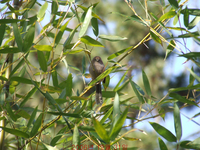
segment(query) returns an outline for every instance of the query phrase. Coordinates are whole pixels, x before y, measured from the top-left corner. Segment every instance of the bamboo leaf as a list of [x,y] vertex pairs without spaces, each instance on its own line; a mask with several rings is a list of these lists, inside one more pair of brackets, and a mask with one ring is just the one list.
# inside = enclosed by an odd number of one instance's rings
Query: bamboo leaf
[[159,144],[160,150],[168,150],[167,146],[166,145],[160,137],[158,137]]
[[169,96],[175,98],[175,99],[180,101],[181,102],[186,103],[190,105],[194,105],[198,107],[198,105],[196,103],[185,98],[176,93],[170,93]]
[[158,124],[153,122],[149,122],[156,132],[168,141],[171,142],[176,142],[177,140],[175,136],[168,130],[164,127]]
[[0,24],[0,47],[4,38],[5,31],[6,25],[4,24]]
[[180,112],[178,107],[176,103],[174,103],[174,125],[176,133],[177,140],[180,141],[182,134],[182,127],[181,123]]
[[110,41],[112,41],[112,42],[125,40],[128,38],[124,37],[123,37],[111,35],[99,35],[99,38]]
[[143,98],[139,93],[133,81],[132,80],[128,81],[130,82],[133,89],[136,95],[141,103],[144,103],[144,99]]
[[91,23],[94,35],[97,36],[98,36],[99,32],[98,26],[98,22],[97,18],[92,17],[94,18],[91,19]]
[[117,121],[115,125],[112,129],[110,133],[110,139],[113,140],[117,137],[120,131],[121,130],[124,123],[126,119],[128,113],[128,109],[130,108],[126,108],[125,110],[120,116]]
[[37,134],[39,128],[40,128],[42,121],[42,117],[43,119],[42,115],[43,117],[42,113],[41,113],[33,125],[31,132],[30,131],[30,136],[32,137],[36,134]]
[[168,0],[170,4],[173,8],[177,10],[179,8],[178,3],[176,0]]
[[69,96],[69,98],[72,94],[72,75],[71,72],[68,76],[67,80],[66,81],[66,96]]
[[20,32],[18,28],[17,23],[12,23],[14,35],[15,36],[15,40],[20,51],[22,52],[22,47],[23,49],[22,44],[23,43],[22,38]]
[[105,143],[109,143],[110,140],[107,132],[103,126],[101,125],[99,121],[94,118],[92,119],[93,121],[94,127],[96,132],[99,136]]
[[48,52],[52,51],[52,46],[48,45],[34,45],[34,49],[35,48],[40,51],[48,51]]
[[81,38],[86,32],[89,26],[90,21],[92,17],[92,10],[93,6],[90,6],[89,9],[88,9],[85,17],[80,31],[79,34],[79,38]]
[[15,129],[14,129],[3,127],[0,126],[0,128],[1,128],[6,132],[10,133],[10,134],[14,135],[25,138],[29,138],[29,135],[26,133],[22,131]]
[[98,47],[104,47],[101,43],[88,36],[82,36],[80,40],[82,40],[80,41],[88,45]]
[[41,7],[37,15],[39,21],[41,21],[44,16],[48,6],[48,3],[46,1]]
[[27,131],[33,122],[35,118],[38,108],[38,106],[37,106],[32,113],[30,118],[27,124]]
[[150,86],[149,81],[145,72],[143,70],[142,72],[143,82],[147,93],[150,98],[152,95]]
[[110,55],[107,59],[110,60],[124,53],[132,48],[132,46],[127,48],[126,48],[117,52]]
[[31,26],[28,30],[28,31],[25,35],[24,41],[22,49],[23,52],[27,52],[29,50],[33,43],[35,31],[35,26]]
[[39,63],[40,64],[40,68],[45,72],[47,71],[47,63],[44,55],[42,51],[37,50],[37,54]]
[[78,128],[76,124],[74,128],[73,139],[73,145],[77,145],[80,146],[80,138]]

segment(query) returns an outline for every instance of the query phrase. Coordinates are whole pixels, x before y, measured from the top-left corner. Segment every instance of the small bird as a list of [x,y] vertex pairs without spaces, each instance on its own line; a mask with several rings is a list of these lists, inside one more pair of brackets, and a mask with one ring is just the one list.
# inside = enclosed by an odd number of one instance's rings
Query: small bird
[[[100,74],[104,72],[105,68],[105,67],[101,58],[102,57],[96,56],[95,56],[91,62],[91,63],[89,67],[89,71],[92,78],[92,80],[96,79]],[[102,97],[101,85],[101,81],[100,81],[96,83],[96,95],[95,99],[98,106],[98,104],[102,105],[103,102]]]

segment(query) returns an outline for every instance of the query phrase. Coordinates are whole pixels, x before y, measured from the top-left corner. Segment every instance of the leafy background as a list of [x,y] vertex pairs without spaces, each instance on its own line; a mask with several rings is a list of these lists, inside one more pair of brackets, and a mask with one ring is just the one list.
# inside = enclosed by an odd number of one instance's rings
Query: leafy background
[[[57,0],[51,1],[36,1],[2,0],[1,5],[0,34],[0,61],[1,69],[0,73],[1,129],[0,145],[1,149],[94,149],[103,148],[146,149],[200,149],[200,140],[198,136],[199,130],[194,131],[188,138],[182,138],[182,133],[188,129],[183,128],[183,117],[186,117],[189,121],[198,126],[199,113],[193,110],[199,110],[199,54],[198,50],[199,44],[199,19],[200,13],[198,1],[181,0],[169,0],[115,1],[61,1]],[[101,55],[107,70],[92,82],[88,73],[88,67],[91,60],[96,55]],[[103,94],[104,102],[102,106],[96,106],[94,99],[94,88],[95,82],[104,78],[106,77]],[[162,123],[172,121],[167,119],[167,114],[172,114],[174,130],[169,131]],[[139,123],[148,124],[154,131],[139,128]],[[182,114],[183,110],[192,113],[192,117]]]

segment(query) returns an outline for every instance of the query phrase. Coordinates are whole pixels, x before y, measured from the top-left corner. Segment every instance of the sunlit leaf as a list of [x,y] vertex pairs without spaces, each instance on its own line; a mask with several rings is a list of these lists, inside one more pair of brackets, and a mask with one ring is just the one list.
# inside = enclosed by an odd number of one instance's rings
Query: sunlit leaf
[[52,46],[50,45],[34,45],[34,49],[35,48],[40,51],[51,51],[52,50]]
[[92,38],[86,35],[87,36],[82,36],[80,40],[82,40],[80,41],[88,45],[98,47],[104,47],[101,43],[96,40],[95,40]]
[[111,35],[99,35],[99,38],[102,39],[115,42],[116,41],[120,41],[128,39],[125,37],[123,37]]
[[91,7],[88,9],[85,17],[80,31],[79,33],[79,37],[82,37],[86,32],[88,28],[90,21],[92,17],[92,10],[93,6],[89,6]]
[[38,13],[37,12],[37,16],[39,20],[40,21],[41,21],[45,14],[46,10],[48,6],[48,3],[46,1],[41,7]]
[[96,132],[99,136],[105,143],[109,143],[110,140],[107,132],[104,127],[103,127],[99,121],[94,118],[92,119],[93,121],[94,127]]

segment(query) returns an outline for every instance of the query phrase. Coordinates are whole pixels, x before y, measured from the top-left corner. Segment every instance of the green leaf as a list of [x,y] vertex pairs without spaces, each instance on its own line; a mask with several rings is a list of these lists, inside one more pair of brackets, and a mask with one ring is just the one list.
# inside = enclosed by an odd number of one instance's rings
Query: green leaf
[[98,22],[97,18],[92,17],[94,18],[91,19],[91,23],[94,35],[97,36],[98,36],[99,32],[98,26]]
[[35,48],[40,51],[48,51],[48,52],[52,51],[52,46],[48,45],[34,45],[34,49]]
[[27,124],[27,132],[29,128],[33,122],[35,118],[38,108],[38,106],[37,106],[32,113],[30,118]]
[[117,122],[120,117],[121,112],[120,111],[120,105],[119,96],[116,92],[113,104],[113,119],[111,128],[110,133],[112,131],[115,126]]
[[25,103],[29,100],[30,100],[30,98],[37,90],[38,89],[34,87],[31,91],[29,91],[25,98],[23,100],[20,104],[20,107],[23,107]]
[[28,30],[28,31],[25,35],[24,41],[22,49],[23,52],[27,52],[29,50],[33,43],[35,31],[35,26],[31,26]]
[[27,57],[29,53],[27,53],[15,67],[10,74],[9,78],[10,77],[12,77],[12,76],[19,68],[23,66],[25,60],[23,59],[27,59]]
[[90,6],[89,9],[88,9],[85,17],[80,31],[79,34],[79,38],[81,38],[86,32],[89,26],[90,21],[92,17],[92,10],[93,6]]
[[52,76],[53,84],[54,86],[58,87],[58,81],[57,72],[55,68],[54,68],[52,72]]
[[179,108],[175,102],[174,104],[174,125],[176,133],[177,140],[180,141],[182,134],[182,128],[180,114]]
[[200,56],[200,52],[190,52],[185,54],[179,55],[179,57],[183,57],[191,59],[195,58],[199,58]]
[[151,125],[157,133],[167,140],[167,141],[172,142],[176,142],[177,140],[175,136],[168,130],[162,126],[156,123],[152,122],[150,122]]
[[57,142],[65,133],[67,126],[63,127],[56,135],[57,136],[53,136],[55,137],[51,140],[50,144],[51,146],[55,146]]
[[80,40],[82,40],[80,41],[88,45],[98,47],[104,47],[101,43],[86,35],[87,36],[82,36]]
[[39,21],[41,21],[44,16],[48,6],[48,3],[46,1],[41,7],[37,15]]
[[143,81],[145,88],[145,89],[149,97],[153,96],[152,95],[150,86],[149,81],[145,72],[143,70],[142,73]]
[[173,17],[176,15],[176,12],[171,10],[170,11],[162,15],[158,20],[158,22],[161,21],[172,18]]
[[99,121],[94,118],[92,119],[93,121],[94,127],[96,132],[99,136],[105,143],[109,143],[110,141],[108,134],[104,127],[101,125]]
[[23,47],[22,43],[23,43],[21,35],[17,25],[17,23],[12,23],[14,35],[15,36],[15,40],[20,51],[22,52],[22,47],[23,49],[22,45]]
[[80,25],[81,24],[78,24],[75,29],[72,30],[72,33],[71,31],[67,39],[64,43],[63,47],[64,47],[68,46],[71,42],[77,29]]
[[[190,15],[199,16],[200,16],[200,9],[188,9]],[[186,10],[184,9],[180,12],[183,14],[184,14]]]
[[[174,40],[171,40],[170,42],[172,45],[169,44],[167,47],[166,53],[165,56],[165,61],[166,59],[169,55],[174,49],[175,46],[177,45],[175,44]],[[173,44],[174,46],[174,47],[172,46]]]
[[73,139],[73,145],[77,145],[80,146],[80,137],[77,125],[76,124],[74,128]]
[[131,47],[133,46],[126,48],[117,52],[110,55],[107,59],[110,60],[124,53],[134,47]]
[[10,133],[10,134],[14,135],[25,138],[29,138],[29,135],[26,133],[22,131],[15,129],[14,129],[3,127],[0,126],[0,128],[1,128],[6,132]]
[[7,112],[11,118],[12,120],[16,122],[17,121],[17,117],[16,116],[13,112],[11,108],[10,103],[6,103],[6,107],[5,107]]
[[51,10],[51,14],[56,14],[58,10],[58,6],[56,1],[52,1]]
[[6,25],[4,24],[0,24],[0,47],[4,38],[5,31]]
[[120,131],[121,130],[124,123],[126,119],[128,112],[129,108],[127,107],[125,110],[120,116],[117,121],[115,125],[112,129],[110,133],[110,139],[113,140],[117,137]]
[[42,51],[37,50],[37,54],[39,63],[40,64],[40,68],[45,72],[47,71],[47,63],[44,55]]
[[106,113],[103,117],[100,122],[102,124],[105,122],[108,117],[110,117],[110,115],[111,115],[113,111],[113,107],[111,107]]
[[16,23],[20,21],[21,20],[15,19],[0,19],[0,24],[5,24],[12,23]]
[[40,127],[42,122],[43,114],[41,113],[33,125],[32,129],[30,133],[31,138],[32,137],[37,134],[38,130]]
[[187,7],[186,5],[184,16],[184,23],[185,27],[188,27],[189,21],[189,12],[187,8]]
[[194,28],[200,20],[200,17],[198,16],[197,16],[188,24],[188,28],[189,30]]
[[155,34],[151,31],[150,30],[150,34],[153,40],[158,43],[162,45],[162,42],[160,38]]
[[180,144],[181,147],[189,149],[197,149],[195,150],[200,149],[200,138],[198,138],[193,141],[182,141]]
[[126,76],[129,70],[127,70],[121,78],[119,82],[117,84],[113,90],[114,91],[116,92],[119,88],[119,85],[122,83]]
[[0,53],[5,53],[3,54],[12,53],[17,53],[21,52],[19,48],[15,47],[5,47],[1,49],[0,47]]
[[129,82],[130,82],[133,89],[140,102],[143,104],[144,103],[144,99],[143,98],[139,93],[136,87],[134,82],[130,79]]
[[160,150],[168,150],[167,146],[166,145],[160,137],[158,137],[159,144]]
[[66,96],[69,96],[69,98],[72,94],[72,75],[71,72],[68,76],[67,80],[66,81]]
[[55,44],[58,45],[58,44],[62,38],[64,31],[65,31],[68,24],[71,20],[73,18],[71,18],[63,25],[62,26],[60,29],[60,30],[57,35],[55,40]]
[[125,40],[128,38],[124,37],[123,37],[111,35],[99,35],[99,38],[110,41],[112,41],[112,42]]
[[178,100],[183,103],[187,103],[189,105],[193,105],[198,106],[196,103],[185,98],[176,93],[170,93],[169,96],[174,98],[174,99]]
[[[190,84],[187,86],[190,86],[188,87],[193,86],[195,78],[190,74],[189,83]],[[194,71],[193,67],[192,66],[191,71],[195,72]]]
[[177,10],[179,8],[178,3],[176,0],[168,0],[170,4],[173,8]]

